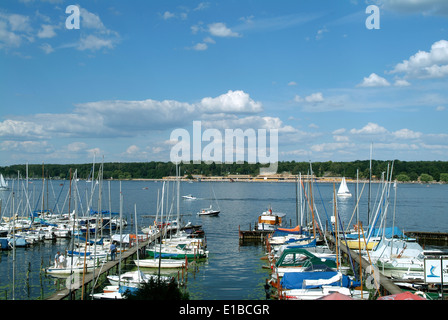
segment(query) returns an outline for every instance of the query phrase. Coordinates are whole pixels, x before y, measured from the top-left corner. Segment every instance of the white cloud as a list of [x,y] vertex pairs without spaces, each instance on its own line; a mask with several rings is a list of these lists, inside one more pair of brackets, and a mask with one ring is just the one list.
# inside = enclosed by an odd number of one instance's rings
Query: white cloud
[[203,51],[208,49],[208,45],[205,43],[197,43],[194,47],[193,45],[193,49],[199,51]]
[[112,49],[114,46],[113,40],[109,39],[103,39],[98,37],[94,35],[89,35],[81,38],[77,47],[77,49],[82,51],[85,50],[90,50],[94,51],[99,50],[103,48],[107,48]]
[[20,47],[24,42],[33,42],[34,40],[32,33],[32,29],[29,22],[30,21],[29,17],[22,15],[16,14],[12,14],[0,13],[0,48],[15,48]]
[[405,128],[406,129],[401,129],[396,131],[392,133],[393,136],[399,139],[416,139],[421,137],[422,135],[422,133],[413,131]]
[[38,37],[41,38],[52,38],[56,36],[56,32],[53,30],[57,28],[57,26],[47,25],[42,25],[41,28],[37,34]]
[[140,149],[136,145],[132,145],[128,147],[126,151],[127,154],[132,155],[138,153]]
[[436,109],[436,111],[444,111],[446,108],[443,106],[437,106]]
[[385,78],[381,77],[374,73],[372,73],[368,76],[370,77],[364,77],[363,81],[357,86],[362,87],[382,87],[389,86],[390,84]]
[[166,20],[171,19],[169,18],[174,18],[175,16],[175,14],[168,11],[165,11],[162,16],[163,19]]
[[107,30],[103,23],[98,15],[95,14],[90,12],[84,8],[80,8],[81,27],[83,28],[87,28],[99,30],[106,32],[107,32]]
[[318,93],[314,93],[306,97],[305,96],[305,101],[309,103],[323,102],[324,101],[323,94],[320,92],[316,92]]
[[343,150],[354,147],[355,145],[356,144],[345,142],[334,142],[330,143],[325,143],[313,145],[311,146],[311,150],[314,152],[324,152]]
[[54,51],[53,47],[49,44],[47,43],[45,43],[41,45],[40,48],[41,49],[47,54],[54,52]]
[[46,141],[15,141],[8,140],[0,142],[0,150],[3,151],[13,152],[28,153],[39,153],[50,152],[51,148]]
[[302,99],[299,95],[295,95],[294,97],[294,101],[297,102],[302,102],[303,101],[303,97]]
[[[109,100],[76,104],[72,113],[62,114],[43,113],[24,117],[20,120],[10,119],[0,122],[0,138],[21,139],[25,138],[36,139],[46,137],[63,137],[67,138],[82,137],[94,137],[98,138],[111,137],[130,137],[159,130],[167,130],[171,128],[187,126],[194,120],[200,119],[211,121],[224,118],[235,119],[237,114],[251,114],[258,113],[263,111],[261,103],[254,100],[246,93],[240,90],[235,91],[229,90],[228,92],[216,97],[206,97],[195,103],[191,103],[168,100],[159,101],[150,99],[133,101],[127,100]],[[269,117],[262,121],[276,127],[281,126]],[[285,131],[290,129],[282,126]]]
[[419,51],[408,59],[400,63],[398,63],[390,73],[403,73],[408,78],[439,78],[448,76],[448,41],[445,40],[441,40],[433,43],[429,52],[425,51]]
[[397,79],[394,84],[394,86],[400,87],[404,87],[412,85],[407,81],[403,79]]
[[195,11],[199,11],[207,9],[210,5],[210,3],[208,2],[201,2],[197,7],[192,10]]
[[388,132],[388,130],[383,127],[378,125],[379,124],[369,122],[367,125],[360,129],[352,129],[351,128],[350,133],[355,134],[365,134],[369,135],[378,134],[383,134]]
[[240,36],[238,33],[234,32],[225,25],[224,23],[219,22],[217,23],[209,24],[208,27],[208,31],[209,31],[211,35],[219,37],[238,37]]
[[80,152],[86,149],[87,145],[86,143],[82,142],[74,142],[67,145],[67,151],[72,152]]
[[263,110],[260,102],[257,102],[250,98],[249,94],[248,94],[243,91],[239,90],[235,91],[230,90],[225,94],[223,94],[215,98],[207,97],[202,99],[199,106],[202,111],[208,112],[212,112],[217,113],[221,112],[228,113],[253,113],[260,112]]
[[0,123],[0,137],[4,137],[12,139],[15,138],[27,137],[31,137],[40,138],[47,135],[46,131],[43,125],[36,123],[26,121],[14,120],[8,119]]

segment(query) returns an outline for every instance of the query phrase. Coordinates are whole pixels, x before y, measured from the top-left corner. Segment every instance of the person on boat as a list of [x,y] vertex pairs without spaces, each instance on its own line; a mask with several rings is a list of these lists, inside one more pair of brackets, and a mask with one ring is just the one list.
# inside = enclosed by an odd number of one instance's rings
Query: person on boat
[[116,242],[112,242],[110,247],[111,257],[111,261],[114,261],[115,259],[115,257],[117,249],[115,243]]
[[58,266],[60,253],[58,250],[54,258],[55,267],[56,266]]
[[59,263],[58,267],[61,268],[65,268],[65,258],[64,254],[60,254],[58,259],[60,260],[58,261]]

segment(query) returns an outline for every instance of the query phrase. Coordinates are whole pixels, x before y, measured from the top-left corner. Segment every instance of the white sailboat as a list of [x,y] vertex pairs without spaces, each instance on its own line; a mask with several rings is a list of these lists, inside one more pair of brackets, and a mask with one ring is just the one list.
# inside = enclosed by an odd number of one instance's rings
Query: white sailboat
[[209,208],[203,208],[201,211],[197,212],[197,215],[211,215],[215,216],[219,214],[220,212],[220,210],[213,209],[212,206],[211,204]]
[[337,194],[337,196],[342,197],[351,197],[352,195],[349,190],[346,183],[345,177],[343,177],[339,188]]
[[9,190],[8,183],[4,178],[2,174],[0,174],[0,191],[2,191]]

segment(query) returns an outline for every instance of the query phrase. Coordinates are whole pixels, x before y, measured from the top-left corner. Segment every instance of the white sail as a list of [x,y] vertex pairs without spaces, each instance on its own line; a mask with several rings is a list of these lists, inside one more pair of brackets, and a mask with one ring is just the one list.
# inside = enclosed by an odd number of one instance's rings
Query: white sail
[[0,174],[0,190],[8,190],[8,185],[7,181],[5,181],[3,176],[4,175]]
[[339,188],[338,191],[337,195],[340,196],[345,196],[350,197],[351,195],[351,194],[347,186],[346,182],[345,177],[343,177]]

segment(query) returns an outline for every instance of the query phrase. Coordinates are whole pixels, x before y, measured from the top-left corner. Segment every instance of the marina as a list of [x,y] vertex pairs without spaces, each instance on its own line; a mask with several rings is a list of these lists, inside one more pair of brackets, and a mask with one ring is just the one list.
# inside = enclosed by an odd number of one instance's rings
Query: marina
[[[196,261],[186,268],[185,259],[180,259],[179,267],[169,268],[162,274],[177,278],[192,300],[227,299],[249,299],[266,300],[265,282],[272,277],[270,268],[265,268],[268,250],[280,245],[278,237],[272,238],[274,230],[284,230],[290,245],[298,245],[298,231],[304,231],[299,228],[301,217],[297,215],[296,183],[270,183],[256,184],[244,182],[233,183],[227,182],[180,182],[180,194],[194,194],[198,197],[194,200],[179,198],[180,223],[202,227],[206,241],[208,255]],[[165,241],[156,241],[161,236],[144,234],[154,226],[154,220],[161,208],[160,195],[164,183],[151,181],[112,181],[103,184],[106,196],[110,182],[112,196],[121,193],[126,200],[121,204],[123,217],[128,223],[122,230],[125,235],[139,234],[138,251],[135,242],[122,252],[121,260],[116,254],[115,261],[107,260],[93,272],[87,273],[82,280],[67,288],[67,277],[54,277],[42,271],[51,266],[55,250],[70,250],[70,239],[46,240],[24,248],[16,247],[16,260],[11,260],[12,250],[3,250],[0,266],[9,269],[7,278],[11,279],[11,264],[15,261],[15,293],[10,286],[2,286],[5,298],[26,300],[43,299],[57,300],[76,299],[91,299],[91,292],[99,293],[110,288],[107,277],[139,269],[146,274],[157,274],[157,257],[152,257],[147,250]],[[442,230],[447,230],[447,220],[434,217],[439,223],[434,225],[422,224],[426,219],[418,214],[421,208],[400,199],[394,223],[406,230],[428,230],[419,232],[404,231],[407,236],[416,238],[426,249],[446,249],[443,240],[446,235]],[[333,184],[320,183],[313,193],[323,195],[322,199],[316,199],[315,208],[321,222],[316,230],[308,229],[310,234],[325,235],[325,239],[319,238],[319,245],[326,242],[334,255],[334,234],[328,229],[334,221],[329,215],[332,210]],[[422,279],[392,279],[381,275],[381,295],[394,294],[403,290],[403,284],[414,286],[422,283]],[[285,213],[282,225],[272,230],[259,229],[258,220],[272,207],[274,212]],[[425,186],[400,184],[398,190],[402,198],[408,197],[414,202],[421,201],[415,194],[426,193],[420,197],[428,198],[430,189]],[[349,221],[356,205],[352,182],[348,184],[353,196],[338,201],[340,215],[344,225]],[[212,199],[208,196],[211,183],[221,196],[217,198],[220,208],[220,215],[197,215]],[[350,269],[350,261],[361,261],[355,250],[349,250],[340,242],[338,246],[344,261],[343,273]],[[437,185],[432,187],[438,206],[445,208],[444,197],[437,197],[445,192],[447,185]],[[171,196],[168,205],[175,221],[177,200]],[[365,273],[371,264],[367,256],[363,255],[361,265]],[[361,198],[359,208],[361,217],[365,216],[366,198]],[[112,212],[119,212],[120,201],[111,200]],[[302,226],[310,226],[311,215],[303,215]],[[176,192],[176,182],[167,182],[164,188],[170,188],[170,192]],[[4,218],[9,216],[4,208],[7,198],[3,192],[2,198]],[[385,225],[392,224],[392,213],[385,218]],[[406,211],[413,219],[402,217],[402,206]],[[431,210],[433,215],[443,215],[443,210]],[[437,294],[437,284],[427,290]],[[60,182],[49,181],[56,188]],[[281,298],[272,293],[270,299]],[[379,184],[374,189],[377,194],[380,189]],[[302,238],[302,245],[309,240]],[[35,181],[32,185],[43,185]],[[168,228],[170,224],[159,224]],[[271,242],[267,244],[266,240],[271,237]],[[341,288],[340,294],[347,291]],[[105,195],[105,204],[109,201]],[[198,248],[197,242],[192,248]],[[223,268],[228,271],[222,273]]]

